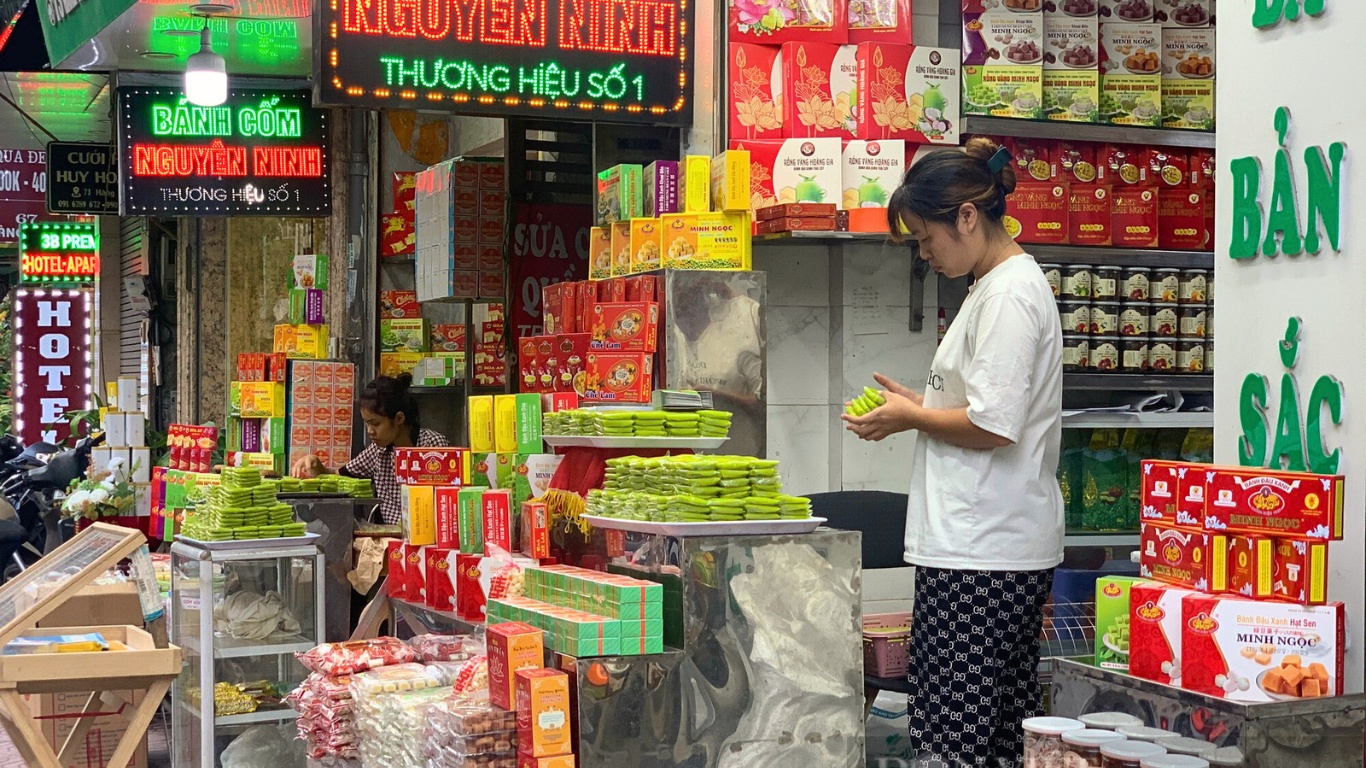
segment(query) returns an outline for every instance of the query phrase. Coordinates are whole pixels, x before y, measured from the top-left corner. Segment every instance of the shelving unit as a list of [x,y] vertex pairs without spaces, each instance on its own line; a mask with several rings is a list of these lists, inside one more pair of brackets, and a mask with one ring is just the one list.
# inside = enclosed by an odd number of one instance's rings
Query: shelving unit
[[1110,532],[1078,531],[1065,534],[1065,547],[1079,547],[1083,546],[1096,547],[1137,547],[1139,543],[1139,531],[1121,532]]
[[1154,129],[1150,128],[1049,121],[1042,121],[974,116],[963,116],[963,133],[971,135],[1006,136],[1012,137],[1139,144],[1151,144],[1174,147],[1215,148],[1215,132]]
[[[289,686],[302,682],[306,672],[294,656],[324,641],[326,568],[324,553],[316,546],[295,545],[236,550],[213,550],[178,541],[171,548],[171,605],[170,637],[185,648],[187,663],[173,687],[173,707],[185,716],[175,718],[172,730],[172,754],[176,765],[214,768],[224,748],[245,726],[286,723],[298,717],[295,711],[285,706],[232,715],[217,715],[213,692],[216,683],[244,683],[264,679]],[[273,634],[261,640],[233,638],[227,632],[218,610],[231,596],[242,593],[279,595],[283,607],[300,624],[297,634]]]
[[1210,252],[1149,249],[1031,244],[1021,244],[1039,263],[1084,264],[1099,266],[1124,266],[1153,268],[1170,267],[1181,269],[1203,269],[1212,270],[1214,266],[1214,254]]
[[1214,376],[1208,374],[1160,375],[1110,373],[1064,373],[1064,389],[1076,391],[1137,391],[1160,392],[1174,391],[1187,392],[1212,392],[1214,387]]
[[1214,412],[1152,412],[1146,413],[1130,412],[1098,411],[1096,412],[1065,413],[1063,419],[1063,427],[1088,429],[1107,428],[1214,428]]

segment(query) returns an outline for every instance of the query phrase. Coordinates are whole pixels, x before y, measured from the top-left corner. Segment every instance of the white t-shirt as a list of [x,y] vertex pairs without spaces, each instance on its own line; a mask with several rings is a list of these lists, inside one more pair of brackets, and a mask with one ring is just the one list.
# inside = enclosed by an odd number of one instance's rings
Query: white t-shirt
[[968,409],[968,418],[977,426],[1014,443],[991,451],[961,448],[922,433],[917,437],[909,498],[905,558],[910,564],[945,569],[1011,571],[1041,570],[1059,565],[1063,556],[1064,512],[1057,474],[1061,440],[1062,334],[1056,303],[1044,275],[1032,257],[1024,254],[1009,258],[975,283],[938,349],[925,389],[924,406],[931,409]]

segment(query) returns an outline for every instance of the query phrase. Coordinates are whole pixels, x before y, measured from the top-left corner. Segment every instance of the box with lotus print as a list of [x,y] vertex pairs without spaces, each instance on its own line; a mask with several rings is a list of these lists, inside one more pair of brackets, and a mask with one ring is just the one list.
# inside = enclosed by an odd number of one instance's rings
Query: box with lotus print
[[1198,590],[1209,589],[1210,536],[1202,531],[1152,523],[1143,523],[1140,535],[1140,574],[1145,577],[1182,587]]
[[960,68],[958,52],[948,49],[869,42],[858,45],[856,52],[858,80],[856,112],[856,133],[859,138],[873,140],[899,139],[918,144],[958,145],[962,109],[959,82]]
[[[751,200],[756,209],[789,204],[840,204],[842,183],[842,144],[837,138],[749,141],[732,141],[732,147],[749,150],[751,159]],[[666,236],[666,250],[672,239]],[[664,217],[667,225],[671,217]]]
[[777,44],[799,41],[817,43],[845,44],[849,37],[849,13],[847,0],[810,0],[806,2],[792,3],[785,0],[732,0],[729,4],[729,40],[737,42]]
[[1344,477],[1339,475],[1321,475],[1250,468],[1211,467],[1205,470],[1207,505],[1205,529],[1221,533],[1233,533],[1319,540],[1340,540],[1343,535]]
[[819,137],[854,138],[854,116],[858,69],[855,46],[812,43],[786,43],[781,54],[783,73],[783,124],[785,133],[791,137],[815,138]]

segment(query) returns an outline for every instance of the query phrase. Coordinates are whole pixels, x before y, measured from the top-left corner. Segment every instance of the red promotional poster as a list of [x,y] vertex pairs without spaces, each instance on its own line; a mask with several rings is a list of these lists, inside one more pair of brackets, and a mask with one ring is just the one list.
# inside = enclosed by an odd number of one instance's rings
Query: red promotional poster
[[588,277],[588,245],[593,213],[591,206],[561,205],[517,205],[514,210],[511,237],[510,292],[512,303],[509,324],[517,337],[542,334],[543,330],[542,309],[542,292],[547,285],[558,282],[584,280]]
[[14,299],[13,418],[17,435],[26,445],[43,440],[60,444],[70,435],[70,423],[63,414],[88,407],[91,399],[92,293],[87,290],[44,290],[18,289]]

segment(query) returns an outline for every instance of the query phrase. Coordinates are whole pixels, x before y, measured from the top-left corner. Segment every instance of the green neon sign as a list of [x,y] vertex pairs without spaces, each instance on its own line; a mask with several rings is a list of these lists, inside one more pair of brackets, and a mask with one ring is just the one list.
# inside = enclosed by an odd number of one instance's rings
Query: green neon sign
[[298,138],[302,136],[302,120],[300,107],[278,107],[279,99],[265,99],[257,105],[244,105],[236,108],[224,106],[216,107],[203,107],[192,105],[182,98],[173,103],[154,103],[150,106],[152,134],[159,137],[233,137]]
[[534,67],[517,67],[515,72],[507,65],[481,63],[469,60],[423,59],[407,59],[395,56],[382,56],[379,60],[384,66],[386,83],[392,88],[444,88],[477,96],[483,94],[540,97],[552,100],[581,98],[619,100],[629,96],[636,101],[644,100],[646,78],[638,74],[628,79],[624,74],[626,63],[619,63],[606,70],[565,68],[553,61],[541,63]]

